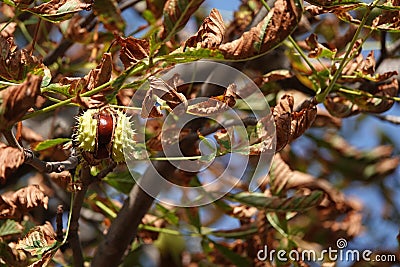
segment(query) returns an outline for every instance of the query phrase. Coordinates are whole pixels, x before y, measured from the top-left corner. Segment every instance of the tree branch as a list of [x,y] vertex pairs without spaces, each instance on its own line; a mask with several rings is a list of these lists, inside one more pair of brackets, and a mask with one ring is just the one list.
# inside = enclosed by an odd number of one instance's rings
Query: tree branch
[[118,266],[128,246],[136,236],[139,224],[140,224],[143,217],[150,208],[154,200],[152,196],[157,195],[166,184],[165,177],[171,177],[175,169],[168,161],[158,161],[150,165],[143,176],[132,189],[128,197],[124,202],[123,206],[119,212],[117,218],[114,220],[109,229],[106,237],[99,246],[92,262],[92,266],[101,267],[109,267]]
[[39,159],[35,156],[32,150],[28,149],[24,149],[25,159],[25,163],[29,164],[30,165],[37,169],[39,172],[46,173],[56,172],[59,173],[65,170],[70,170],[76,168],[79,162],[79,161],[74,149],[71,155],[67,160],[59,162],[46,162]]

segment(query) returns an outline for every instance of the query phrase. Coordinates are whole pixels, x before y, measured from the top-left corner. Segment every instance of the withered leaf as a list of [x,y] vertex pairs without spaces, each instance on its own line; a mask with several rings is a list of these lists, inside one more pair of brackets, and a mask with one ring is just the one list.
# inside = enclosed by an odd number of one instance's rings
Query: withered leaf
[[132,37],[125,38],[118,36],[117,39],[118,44],[122,47],[120,53],[120,58],[125,68],[127,68],[136,63],[140,60],[149,56],[149,52],[150,50],[148,41],[144,39],[139,39]]
[[159,78],[158,78],[152,76],[148,78],[150,84],[150,88],[146,94],[145,99],[142,106],[142,111],[141,115],[145,118],[149,117],[151,114],[156,117],[160,116],[161,112],[158,107],[153,108],[157,101],[153,98],[156,96],[165,101],[167,105],[171,108],[172,112],[177,115],[185,113],[187,109],[187,99],[183,94],[179,93],[171,86],[166,82]]
[[390,82],[383,84],[376,85],[375,90],[371,93],[375,96],[380,97],[378,98],[363,96],[355,98],[353,102],[358,106],[359,110],[363,112],[380,113],[384,112],[390,109],[394,105],[394,100],[384,98],[388,98],[397,96],[399,87],[397,79],[392,79]]
[[301,17],[302,12],[294,0],[277,0],[268,14],[259,24],[243,34],[239,39],[220,45],[219,50],[223,53],[225,58],[242,59],[252,57],[266,52],[276,46],[289,36],[296,27]]
[[19,217],[35,207],[42,206],[47,209],[48,198],[39,187],[38,185],[30,185],[15,192],[8,192],[0,196],[0,217],[4,219],[5,218],[19,218]]
[[235,84],[231,83],[233,84],[229,84],[223,95],[212,97],[206,100],[189,106],[187,111],[193,114],[201,116],[206,115],[211,115],[219,113],[224,112],[230,108],[234,107],[236,103],[237,94],[236,93],[237,89]]
[[118,1],[114,0],[98,0],[94,2],[93,7],[93,11],[96,15],[98,19],[102,22],[105,28],[111,32],[123,32],[125,27],[125,23],[121,15],[121,11],[118,6]]
[[0,142],[0,184],[4,184],[8,176],[21,165],[23,164],[24,160],[24,153],[20,149],[8,146],[3,143]]
[[212,115],[224,112],[229,109],[229,107],[226,103],[214,98],[210,98],[205,101],[200,102],[189,106],[188,108],[188,112],[195,115],[202,116],[208,115]]
[[299,109],[299,111],[293,112],[291,118],[291,126],[290,137],[289,142],[290,142],[299,137],[309,128],[310,128],[315,119],[317,114],[317,110],[316,103],[315,103],[311,100],[307,100],[302,103],[302,104]]
[[69,93],[76,97],[72,100],[75,102],[86,108],[96,108],[102,106],[106,104],[106,95],[110,89],[110,87],[106,87],[100,92],[94,95],[89,98],[84,98],[79,95],[85,92],[90,91],[106,83],[111,79],[112,69],[112,57],[111,53],[104,53],[102,59],[102,60],[96,68],[91,70],[87,76],[80,78],[76,78],[64,77],[58,82],[62,85],[70,85]]
[[337,94],[329,94],[324,101],[324,105],[330,114],[335,117],[342,118],[348,117],[359,113],[359,109],[357,105],[353,103],[348,99],[345,96]]
[[7,39],[8,38],[14,36],[14,33],[16,29],[17,25],[17,23],[15,22],[12,22],[8,23],[0,23],[0,29],[2,29],[2,32],[1,30],[0,34],[2,37]]
[[251,154],[249,155],[259,155],[266,152],[271,151],[274,149],[273,145],[275,140],[274,136],[275,132],[273,121],[273,116],[271,112],[269,115],[262,118],[257,122],[256,128],[257,140],[255,144],[251,144],[249,153]]
[[389,82],[384,84],[374,84],[374,88],[370,91],[375,97],[368,95],[361,95],[357,97],[349,96],[340,93],[336,94],[331,94],[325,99],[324,104],[330,114],[336,117],[342,118],[347,117],[358,114],[360,112],[381,113],[386,111],[390,109],[394,104],[394,100],[389,98],[394,97],[398,94],[398,89],[399,87],[397,79],[393,79]]
[[4,90],[0,91],[0,99],[2,102],[0,108],[0,129],[6,129],[11,126],[22,118],[30,108],[32,108],[35,104],[37,96],[40,94],[40,88],[42,77],[34,75],[29,73],[26,80],[22,84],[11,86]]
[[67,29],[66,30],[64,34],[64,36],[70,40],[80,43],[84,43],[88,41],[89,33],[87,29],[79,24],[79,22],[82,18],[81,16],[77,15],[74,16],[74,17],[69,20]]
[[165,4],[166,0],[146,0],[146,4],[147,10],[151,11],[155,19],[159,19],[162,16],[164,4]]
[[168,35],[176,33],[179,30],[184,27],[192,15],[205,0],[168,0],[164,6],[164,10],[163,14],[164,18],[163,23],[163,27],[160,33],[161,38],[165,39]]
[[[384,10],[381,15],[380,15],[374,19],[373,23],[373,27],[375,27],[381,30],[388,31],[400,31],[400,11],[398,10]],[[390,0],[385,3],[389,6],[400,6],[400,2],[397,0]]]
[[18,51],[12,37],[6,38],[0,36],[0,49],[1,53],[0,58],[0,78],[11,81],[20,81],[24,80],[28,73],[36,68],[41,67],[41,63],[35,56],[31,56],[25,49],[19,50]]
[[[375,66],[376,62],[374,57],[374,53],[372,50],[365,59],[361,53],[355,52],[359,54],[345,66],[342,72],[342,75],[350,76],[352,78],[347,78],[349,77],[339,79],[340,82],[355,82],[367,80],[375,82],[380,82],[386,80],[399,73],[396,71],[390,71],[383,73],[375,74]],[[332,71],[336,70],[335,66]]]
[[225,26],[221,15],[217,9],[213,8],[211,11],[209,16],[205,18],[202,24],[196,34],[192,36],[185,42],[184,47],[196,47],[198,43],[203,48],[211,48],[209,49],[217,48],[222,43],[224,35],[225,30]]
[[280,100],[277,106],[273,108],[273,114],[275,122],[276,128],[277,143],[276,147],[276,151],[279,151],[285,147],[287,143],[292,141],[302,135],[312,124],[315,119],[317,112],[316,103],[312,100],[308,100],[304,101],[298,109],[298,111],[293,111],[294,100],[292,95],[284,94]]
[[22,249],[30,253],[32,256],[41,255],[52,248],[56,243],[56,234],[51,224],[47,221],[44,225],[37,226],[30,230],[26,235],[26,236],[19,240],[16,249]]
[[277,137],[276,151],[282,150],[290,140],[291,124],[292,116],[294,101],[293,97],[290,95],[283,95],[279,102],[273,109],[273,115],[275,123],[276,129],[276,139]]
[[48,20],[56,22],[57,21],[61,21],[69,19],[73,16],[74,13],[84,10],[90,10],[91,4],[84,3],[79,0],[52,0],[44,4],[26,9],[31,12]]
[[230,24],[229,25],[226,31],[226,35],[230,41],[235,36],[240,36],[250,24],[255,16],[259,11],[262,6],[262,5],[261,1],[253,0],[249,0],[245,1],[242,1],[241,4],[238,9],[234,13],[234,18]]

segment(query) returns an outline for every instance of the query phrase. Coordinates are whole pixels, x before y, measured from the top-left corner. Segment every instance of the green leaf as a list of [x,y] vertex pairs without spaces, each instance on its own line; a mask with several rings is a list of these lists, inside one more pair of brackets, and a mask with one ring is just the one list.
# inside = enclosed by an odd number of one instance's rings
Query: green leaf
[[65,96],[71,98],[69,97],[73,97],[72,96],[69,92],[70,85],[61,85],[57,83],[54,83],[42,88],[41,89],[41,93],[51,92],[52,93],[59,93]]
[[[136,183],[135,180],[140,178],[141,174],[136,172],[131,171],[131,172],[127,171],[123,172],[117,173],[109,173],[103,180],[111,186],[115,188],[116,190],[125,194],[128,194],[131,190],[134,184]],[[132,172],[133,172],[133,177],[131,173]]]
[[188,48],[183,52],[180,51],[182,50],[177,50],[173,52],[168,55],[161,57],[161,59],[171,62],[176,63],[181,63],[190,62],[201,59],[213,59],[215,60],[220,59],[224,59],[224,58],[223,54],[219,51],[217,50],[213,50],[205,48]]
[[292,211],[303,211],[318,205],[322,201],[324,194],[320,191],[313,191],[310,195],[304,196],[297,196],[289,198],[267,197],[261,193],[254,193],[244,192],[236,194],[232,194],[228,195],[229,199],[251,206],[252,206],[269,211],[285,212]]
[[33,149],[36,151],[41,151],[57,145],[71,141],[71,139],[69,138],[57,138],[55,139],[51,139],[43,141],[36,145],[37,146]]
[[212,241],[212,242],[217,250],[219,251],[236,266],[247,267],[245,266],[250,266],[250,263],[248,259],[244,257],[241,256],[230,249],[224,246]]
[[12,220],[6,220],[0,227],[0,237],[6,236],[9,235],[18,234],[22,232],[22,227],[16,222]]
[[162,214],[158,217],[160,217],[166,220],[171,224],[176,226],[178,225],[180,221],[179,217],[175,214],[174,210],[171,210],[166,208],[160,204],[158,203],[157,202],[155,208],[157,212]]

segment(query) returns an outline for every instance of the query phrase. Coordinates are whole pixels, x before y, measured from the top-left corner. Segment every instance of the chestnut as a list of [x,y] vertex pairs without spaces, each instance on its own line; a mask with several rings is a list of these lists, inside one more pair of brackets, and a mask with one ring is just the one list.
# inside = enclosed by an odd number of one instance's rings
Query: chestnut
[[77,117],[77,124],[75,128],[74,139],[74,145],[86,161],[91,165],[97,165],[104,159],[111,159],[118,163],[125,162],[125,157],[123,152],[124,148],[129,155],[133,154],[135,143],[133,139],[134,132],[132,128],[132,124],[127,116],[122,112],[107,106],[99,109],[89,109],[82,113],[82,115]]

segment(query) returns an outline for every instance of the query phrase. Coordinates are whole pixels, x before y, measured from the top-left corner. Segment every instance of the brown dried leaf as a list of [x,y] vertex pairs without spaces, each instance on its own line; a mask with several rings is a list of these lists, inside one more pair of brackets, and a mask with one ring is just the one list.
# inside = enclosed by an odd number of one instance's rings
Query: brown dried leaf
[[42,206],[47,209],[48,198],[41,190],[38,185],[30,185],[12,193],[13,192],[8,192],[0,196],[0,216],[2,219],[7,218],[19,218],[19,217],[35,207]]
[[271,112],[269,115],[260,119],[257,123],[256,127],[257,139],[255,144],[251,144],[250,149],[250,155],[259,155],[262,153],[269,152],[267,151],[272,151],[274,147],[273,147],[275,139],[274,136],[275,132],[274,125],[272,121],[274,118],[273,119]]
[[109,32],[123,32],[125,28],[125,22],[122,17],[120,8],[118,6],[118,0],[98,0],[94,2],[93,7],[93,11],[99,20]]
[[211,115],[217,114],[223,112],[224,112],[229,109],[229,106],[225,103],[217,99],[213,98],[209,98],[208,100],[197,103],[189,106],[187,111],[190,113],[200,116]]
[[150,88],[146,94],[142,107],[141,116],[145,118],[152,116],[158,117],[162,115],[161,111],[159,107],[155,107],[156,102],[155,97],[157,97],[165,101],[167,105],[171,108],[172,112],[178,115],[186,112],[187,108],[187,99],[183,94],[179,93],[171,86],[166,82],[161,79],[152,76],[148,78],[150,84]]
[[291,126],[290,137],[289,142],[290,142],[299,137],[309,128],[310,128],[316,117],[317,113],[316,103],[313,102],[315,101],[309,100],[305,100],[299,108],[299,111],[293,112],[291,118]]
[[14,33],[16,29],[17,23],[15,22],[11,22],[9,23],[0,23],[0,29],[2,29],[2,31],[0,33],[1,36],[6,39],[14,36]]
[[276,135],[277,139],[276,150],[277,152],[281,150],[286,146],[290,139],[291,125],[292,116],[294,101],[293,97],[290,95],[283,95],[278,104],[273,109],[273,114],[275,122],[276,130]]
[[221,15],[217,9],[213,8],[211,11],[209,16],[205,18],[202,24],[196,34],[192,36],[185,42],[184,47],[195,47],[200,43],[200,47],[213,49],[214,48],[218,48],[219,45],[222,44],[223,39],[225,30],[225,26]]
[[191,16],[199,7],[205,0],[168,0],[164,6],[163,13],[164,19],[163,23],[163,27],[160,33],[161,38],[164,39],[169,35],[175,33],[186,25]]
[[283,69],[281,70],[275,70],[270,72],[266,74],[262,77],[262,81],[265,83],[277,81],[287,79],[293,77],[293,75],[289,70],[285,70]]
[[150,10],[154,17],[154,18],[158,19],[162,16],[163,12],[163,8],[166,1],[167,0],[146,0],[146,4],[147,10]]
[[74,17],[69,20],[68,27],[64,35],[66,38],[75,42],[81,43],[85,43],[87,40],[89,36],[89,32],[86,28],[81,26],[78,22],[80,21],[82,17],[78,15],[75,15]]
[[111,53],[104,53],[101,61],[96,68],[91,70],[88,75],[82,78],[76,78],[64,77],[58,82],[62,85],[70,85],[69,94],[76,96],[72,101],[81,105],[86,108],[97,108],[106,105],[106,95],[110,89],[110,87],[106,87],[100,92],[90,97],[84,98],[79,95],[85,92],[90,91],[106,83],[111,79],[112,69],[113,68],[112,61],[112,57]]
[[132,37],[125,38],[118,36],[117,35],[117,40],[118,44],[122,47],[120,51],[120,58],[125,68],[127,68],[136,63],[140,60],[149,56],[149,52],[150,50],[148,41],[144,39],[139,39]]
[[366,96],[356,97],[353,102],[358,106],[359,110],[363,112],[380,113],[384,112],[390,109],[394,105],[394,100],[384,98],[389,98],[397,96],[399,87],[397,79],[392,79],[389,83],[381,84],[376,86],[374,91],[372,92],[374,96],[381,97],[379,98],[374,98]]
[[[373,22],[373,26],[379,29],[387,31],[393,30],[391,31],[400,31],[400,11],[396,10],[384,10],[381,15],[375,18]],[[392,1],[388,1],[391,5],[395,6],[399,6],[400,5],[399,1],[394,0]]]
[[[353,78],[342,78],[338,80],[341,82],[356,82],[368,80],[376,82],[384,81],[399,73],[396,71],[390,71],[383,73],[379,74],[375,74],[375,66],[376,62],[374,56],[374,51],[371,51],[365,59],[362,54],[359,54],[359,50],[355,51],[358,55],[351,61],[345,66],[342,72],[342,75],[351,76],[356,76]],[[358,50],[362,47],[357,47]],[[333,70],[337,70],[334,67]]]
[[348,117],[359,113],[359,109],[357,105],[353,103],[344,96],[343,95],[335,94],[331,94],[326,97],[326,98],[324,102],[324,105],[330,114],[335,117],[342,118]]
[[234,12],[234,18],[228,27],[226,31],[226,38],[232,41],[233,37],[242,35],[245,30],[249,26],[253,19],[259,11],[261,9],[262,5],[261,1],[253,0],[242,0],[238,10]]
[[44,225],[37,226],[32,229],[27,233],[25,237],[19,240],[16,249],[22,249],[28,252],[33,256],[40,255],[52,248],[56,243],[56,234],[50,222],[46,221]]
[[25,115],[28,110],[34,106],[37,97],[40,93],[40,88],[42,77],[34,75],[29,73],[26,80],[22,84],[11,86],[4,90],[0,91],[0,99],[2,102],[0,108],[0,130],[8,128],[17,122]]
[[0,142],[0,183],[3,184],[6,182],[7,177],[21,165],[24,163],[24,153],[20,149],[8,146],[3,143]]
[[252,57],[264,53],[268,51],[283,41],[296,27],[301,17],[302,12],[297,6],[294,0],[277,0],[268,14],[259,24],[243,34],[240,38],[228,43],[222,44],[219,48],[226,58],[241,59]]
[[24,80],[28,73],[34,69],[42,66],[41,62],[34,56],[29,55],[27,51],[23,49],[18,51],[17,48],[12,37],[6,38],[0,36],[0,49],[1,53],[0,58],[0,77],[6,80],[13,81],[20,81]]
[[79,0],[52,0],[41,5],[26,9],[31,12],[52,21],[59,21],[66,20],[72,17],[74,13],[84,10],[90,10],[91,4],[84,3]]

